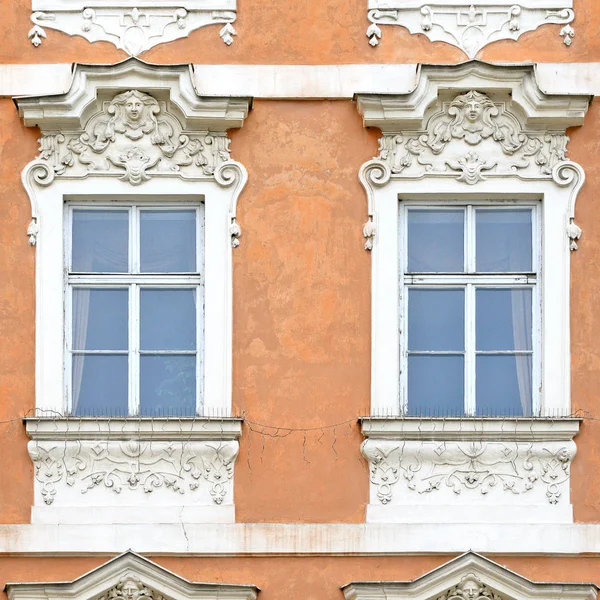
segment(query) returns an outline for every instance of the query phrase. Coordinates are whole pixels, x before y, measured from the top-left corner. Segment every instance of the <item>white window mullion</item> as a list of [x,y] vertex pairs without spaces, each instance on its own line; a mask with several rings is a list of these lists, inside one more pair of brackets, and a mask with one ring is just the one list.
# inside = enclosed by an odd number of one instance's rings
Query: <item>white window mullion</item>
[[65,354],[66,358],[64,366],[64,383],[65,395],[63,405],[65,408],[65,414],[71,414],[73,405],[72,394],[72,367],[73,357],[72,342],[73,330],[72,325],[73,321],[72,304],[72,300],[73,286],[67,282],[65,293]]
[[139,285],[133,284],[129,286],[129,344],[130,349],[129,356],[129,401],[128,406],[130,415],[140,415],[139,389],[140,357],[139,347],[140,343],[140,303],[139,299],[140,291]]
[[129,231],[130,235],[129,248],[130,273],[140,273],[140,254],[139,231],[139,208],[135,206],[130,207]]
[[475,324],[475,313],[476,309],[475,302],[475,286],[471,284],[467,284],[465,290],[465,392],[465,414],[469,416],[474,416],[476,412],[476,406],[475,402],[476,392],[476,379]]
[[475,211],[473,205],[467,205],[466,210],[465,245],[466,265],[466,273],[476,273],[476,260],[475,217]]

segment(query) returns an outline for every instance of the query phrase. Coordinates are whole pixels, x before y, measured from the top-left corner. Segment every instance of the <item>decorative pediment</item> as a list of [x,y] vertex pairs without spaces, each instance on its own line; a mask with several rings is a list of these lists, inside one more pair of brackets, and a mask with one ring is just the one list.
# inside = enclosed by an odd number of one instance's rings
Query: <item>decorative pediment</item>
[[563,600],[596,600],[598,589],[594,584],[576,583],[540,583],[531,581],[484,557],[470,551],[412,581],[360,582],[353,582],[341,588],[347,600],[526,600],[556,598]]
[[368,0],[368,18],[371,23],[366,33],[372,47],[378,46],[382,37],[381,25],[400,25],[406,28],[413,34],[423,34],[432,42],[443,41],[459,48],[470,58],[475,57],[480,50],[489,44],[501,40],[516,40],[523,34],[536,29],[545,24],[559,24],[564,26],[558,31],[566,46],[570,46],[575,35],[575,31],[571,25],[575,17],[573,9],[573,0],[522,0],[515,2],[504,2],[500,0],[480,0],[474,4],[472,0],[435,0],[431,3],[427,0]]
[[229,140],[225,134],[228,128],[241,126],[249,111],[250,99],[202,98],[195,93],[190,66],[156,67],[131,59],[113,68],[76,65],[71,89],[62,96],[23,98],[16,100],[20,114],[28,126],[38,126],[43,134],[39,142],[39,154],[31,169],[36,183],[47,186],[55,177],[80,178],[92,175],[116,176],[136,187],[154,176],[177,176],[189,179],[218,178],[222,165],[230,162]]
[[233,585],[210,583],[197,583],[188,581],[133,552],[128,551],[73,581],[66,582],[34,583],[7,583],[6,589],[9,600],[191,600],[256,600],[258,588],[252,585]]
[[[408,94],[398,95],[358,94],[357,103],[365,125],[381,129],[383,134],[379,142],[379,155],[363,166],[360,177],[369,195],[370,205],[373,188],[382,186],[392,179],[421,179],[427,177],[450,178],[472,186],[486,179],[511,177],[532,180],[553,180],[558,186],[571,188],[571,228],[569,232],[573,250],[581,231],[572,223],[576,196],[584,181],[583,168],[568,159],[567,150],[569,139],[566,134],[567,128],[582,125],[590,100],[587,96],[548,95],[543,93],[537,84],[533,66],[517,67],[498,66],[474,61],[457,66],[422,66],[415,89]],[[374,232],[369,222],[364,232],[369,250]]]
[[236,0],[161,0],[157,2],[143,2],[133,5],[129,0],[32,0],[32,27],[28,33],[28,38],[35,47],[39,47],[47,36],[45,28],[55,29],[71,35],[79,35],[91,42],[102,41],[110,42],[132,56],[136,56],[158,44],[164,43],[188,36],[190,32],[207,25],[222,24],[219,34],[225,44],[231,45],[237,33],[232,25],[236,19]]

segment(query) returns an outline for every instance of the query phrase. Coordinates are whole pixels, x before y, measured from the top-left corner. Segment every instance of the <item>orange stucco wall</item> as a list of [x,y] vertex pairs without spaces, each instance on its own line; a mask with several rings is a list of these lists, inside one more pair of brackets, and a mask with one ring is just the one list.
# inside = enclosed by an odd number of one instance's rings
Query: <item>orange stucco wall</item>
[[[259,599],[264,600],[294,599],[344,600],[339,587],[353,581],[409,580],[421,575],[453,558],[449,556],[362,557],[250,557],[228,558],[174,557],[150,557],[153,561],[190,580],[222,583],[255,584],[261,589]],[[600,583],[600,558],[525,558],[493,556],[493,560],[529,578],[539,581],[584,582]],[[5,582],[30,581],[33,576],[36,581],[70,580],[102,564],[109,557],[81,558],[16,558],[0,558],[0,585],[4,586]]]
[[[236,471],[235,490],[237,517],[240,522],[363,522],[368,495],[367,469],[359,451],[361,438],[355,418],[368,413],[370,365],[370,255],[364,251],[361,229],[366,217],[366,198],[357,178],[359,166],[377,153],[377,132],[365,130],[351,101],[257,101],[242,130],[231,133],[233,154],[249,171],[249,183],[238,204],[243,243],[234,253],[234,339],[233,372],[234,408],[247,419]],[[34,407],[34,249],[28,246],[25,233],[31,214],[28,198],[20,182],[20,172],[37,151],[37,131],[24,127],[10,98],[0,99],[0,452],[0,523],[27,523],[32,502],[32,465],[27,455],[25,431],[18,419]],[[366,43],[366,0],[238,0],[237,38],[230,48],[219,40],[217,26],[202,28],[185,39],[148,50],[141,58],[155,63],[304,64],[459,62],[466,58],[460,51],[442,43],[432,44],[423,36],[411,36],[404,28],[385,26],[382,44],[375,50]],[[600,420],[600,315],[595,297],[600,286],[600,208],[595,195],[600,182],[600,105],[593,103],[584,127],[571,131],[570,156],[583,165],[588,178],[577,204],[577,221],[585,233],[578,252],[572,254],[572,406]],[[265,600],[276,594],[335,598],[336,587],[353,578],[410,578],[442,562],[441,557],[381,558],[314,559],[161,559],[161,563],[188,577],[229,582],[248,581],[265,587]],[[30,0],[6,0],[2,5],[3,38],[0,42],[0,63],[115,63],[126,56],[107,42],[95,44],[48,29],[48,37],[37,50],[28,42]],[[562,44],[556,24],[522,36],[518,42],[498,42],[480,52],[479,59],[503,62],[533,61],[548,62],[600,61],[600,6],[597,0],[575,0],[577,34],[571,49]],[[600,522],[600,424],[590,418],[582,425],[572,479],[572,500],[577,521]],[[102,562],[100,558],[46,559],[0,559],[0,572],[5,580],[73,577]],[[588,580],[600,565],[591,560],[505,559],[526,576],[543,579]],[[303,433],[261,435],[261,423],[311,429]],[[288,583],[288,570],[312,574]],[[320,426],[348,422],[337,427],[320,430]]]
[[[356,177],[360,165],[377,152],[377,132],[364,130],[354,104],[348,101],[256,101],[244,128],[231,134],[233,155],[248,168],[249,183],[240,200],[238,217],[243,229],[242,245],[234,251],[234,346],[233,367],[234,409],[253,424],[246,424],[236,468],[235,491],[237,518],[239,522],[363,522],[368,496],[368,473],[359,451],[361,438],[355,418],[368,413],[370,374],[370,255],[363,250],[362,225],[366,216],[366,199]],[[18,418],[34,407],[34,249],[27,244],[26,229],[30,219],[29,200],[19,181],[19,172],[36,152],[36,131],[23,127],[11,100],[0,100],[0,122],[4,143],[0,160],[0,331],[6,350],[0,354],[0,421]],[[600,183],[597,133],[600,129],[600,106],[593,104],[584,127],[571,130],[570,154],[586,169],[587,182],[577,203],[577,219],[585,233],[578,251],[572,254],[572,406],[600,419],[599,399],[600,373],[600,314],[595,308],[600,279],[600,213],[594,191]],[[1,423],[0,453],[7,468],[0,468],[0,521],[7,523],[27,523],[32,499],[32,473],[23,426],[18,422]],[[600,423],[587,419],[582,426],[572,473],[572,500],[577,521],[600,522],[600,503],[596,489],[600,481]],[[261,424],[316,429],[287,435],[269,429],[263,437]],[[321,431],[319,427],[349,420],[353,422]]]
[[[191,34],[188,38],[153,48],[141,56],[147,61],[160,63],[311,64],[340,64],[388,62],[404,63],[419,62],[453,63],[465,60],[462,52],[443,43],[432,44],[422,35],[411,36],[405,28],[385,26],[382,44],[376,49],[370,48],[365,33],[368,24],[365,0],[238,0],[238,19],[235,26],[239,33],[231,47],[226,47],[218,37],[218,26],[205,27]],[[0,63],[77,62],[113,63],[127,56],[107,43],[90,44],[82,38],[72,37],[48,29],[48,37],[39,49],[33,48],[25,35],[31,26],[29,19],[31,13],[29,0],[4,0],[3,5],[3,41],[0,45]],[[582,62],[598,60],[600,53],[600,14],[596,0],[574,0],[576,37],[571,48],[565,48],[558,36],[560,25],[551,25],[521,37],[518,42],[500,42],[484,50],[478,57],[490,61]]]

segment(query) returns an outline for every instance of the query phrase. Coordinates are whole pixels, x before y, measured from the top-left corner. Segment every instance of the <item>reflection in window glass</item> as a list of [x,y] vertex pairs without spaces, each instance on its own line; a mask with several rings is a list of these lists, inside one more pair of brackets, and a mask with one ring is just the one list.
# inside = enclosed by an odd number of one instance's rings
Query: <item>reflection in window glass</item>
[[476,263],[478,272],[532,272],[532,210],[482,209],[476,209]]
[[408,214],[408,272],[464,272],[464,210],[429,210],[409,209]]
[[128,350],[128,289],[84,288],[74,288],[72,293],[73,337],[72,346],[74,350]]
[[464,289],[425,289],[411,288],[409,292],[408,309],[409,320],[408,325],[408,351],[464,351]]
[[73,354],[72,371],[72,414],[79,416],[126,416],[128,412],[128,354]]
[[72,220],[72,271],[83,273],[124,273],[128,272],[128,256],[129,214],[128,210],[96,210],[74,209]]
[[192,210],[178,210],[174,211],[162,210],[143,210],[140,214],[140,263],[142,272],[196,272],[196,212]]
[[140,292],[140,346],[141,350],[196,350],[196,345],[196,293],[194,289],[150,289],[142,288]]
[[476,349],[480,351],[528,351],[532,350],[532,289],[494,289],[478,288],[476,292]]
[[476,415],[481,416],[532,416],[532,355],[478,355],[476,365]]
[[142,355],[140,366],[140,415],[145,416],[193,416],[196,412],[196,355],[185,355],[169,354],[167,355]]
[[456,416],[464,414],[464,357],[460,355],[410,355],[408,361],[408,415],[413,416],[427,416],[431,417]]

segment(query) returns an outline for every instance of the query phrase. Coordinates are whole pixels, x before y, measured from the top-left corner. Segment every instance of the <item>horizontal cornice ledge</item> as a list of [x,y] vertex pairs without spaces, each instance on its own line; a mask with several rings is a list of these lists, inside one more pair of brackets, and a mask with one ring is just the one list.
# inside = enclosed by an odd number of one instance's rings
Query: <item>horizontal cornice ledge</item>
[[141,91],[168,103],[167,111],[173,109],[183,128],[192,131],[224,132],[229,129],[241,127],[250,110],[252,102],[251,97],[199,95],[195,82],[193,65],[157,65],[146,63],[134,57],[115,65],[92,65],[74,64],[72,80],[68,92],[56,95],[45,95],[15,98],[19,113],[27,127],[38,126],[44,131],[66,131],[82,129],[90,118],[102,108],[102,104],[117,94],[133,89]]
[[83,418],[69,417],[56,418],[52,417],[26,417],[24,421],[29,438],[36,441],[99,440],[125,440],[134,439],[138,440],[171,441],[236,440],[241,436],[243,419],[234,417],[220,418],[191,417],[181,418],[101,418],[87,417]]
[[372,93],[357,93],[355,98],[365,126],[379,128],[385,133],[397,133],[424,128],[428,110],[434,101],[446,100],[451,95],[461,94],[471,90],[479,91],[493,97],[497,95],[508,98],[518,106],[522,114],[521,118],[523,127],[552,131],[563,131],[570,127],[582,125],[591,99],[590,95],[550,94],[542,92],[536,80],[534,65],[500,65],[474,60],[458,65],[420,65],[416,86],[410,91],[399,88],[397,93],[376,94]]
[[476,440],[525,441],[570,441],[578,434],[582,419],[569,417],[561,418],[436,418],[414,417],[362,417],[360,421],[363,436],[370,439],[434,440],[439,441],[447,440],[462,441]]

